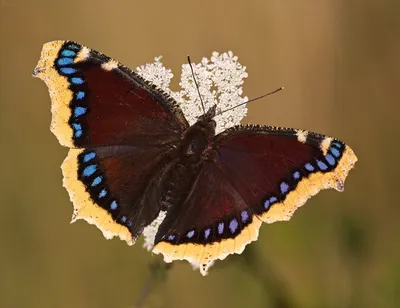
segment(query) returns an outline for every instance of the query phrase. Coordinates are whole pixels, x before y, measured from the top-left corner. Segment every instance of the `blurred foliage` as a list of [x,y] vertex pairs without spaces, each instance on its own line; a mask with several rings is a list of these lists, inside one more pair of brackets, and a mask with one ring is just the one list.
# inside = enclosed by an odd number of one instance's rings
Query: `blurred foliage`
[[[213,307],[329,307],[400,307],[400,271],[398,175],[399,134],[400,34],[400,2],[395,0],[315,1],[274,0],[236,1],[140,1],[136,0],[94,1],[6,0],[0,4],[0,140],[1,153],[0,204],[0,232],[2,239],[0,254],[0,307]],[[188,53],[195,62],[215,51],[233,51],[248,69],[249,77],[244,84],[244,94],[251,99],[284,84],[285,91],[249,106],[249,113],[244,122],[303,128],[337,137],[347,142],[360,159],[347,181],[344,193],[329,191],[318,194],[296,213],[290,222],[262,226],[258,242],[249,245],[241,256],[231,256],[212,267],[208,276],[203,277],[186,262],[176,262],[169,268],[155,256],[143,250],[140,242],[131,248],[118,240],[106,241],[96,228],[83,222],[69,225],[72,206],[62,185],[60,165],[67,153],[50,132],[50,101],[45,84],[31,77],[43,43],[56,39],[72,39],[107,54],[133,68],[153,60],[154,56],[163,55],[163,63],[178,76]]]

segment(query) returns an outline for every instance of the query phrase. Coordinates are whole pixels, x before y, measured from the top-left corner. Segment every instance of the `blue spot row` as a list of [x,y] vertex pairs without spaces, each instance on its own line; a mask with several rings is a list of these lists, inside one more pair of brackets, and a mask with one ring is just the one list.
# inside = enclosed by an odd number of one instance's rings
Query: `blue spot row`
[[[56,59],[55,64],[57,68],[59,73],[63,75],[68,77],[71,84],[75,86],[82,86],[85,82],[84,78],[75,74],[78,73],[78,69],[71,66],[73,65],[78,52],[79,52],[81,48],[78,44],[67,42],[62,48],[58,58]],[[72,117],[76,119],[86,114],[88,110],[88,107],[77,106],[72,107]],[[80,89],[74,92],[74,97],[76,101],[81,101],[86,98],[86,92]],[[83,131],[82,127],[75,123],[72,127],[74,131],[74,137],[79,138],[83,136]]]
[[[326,171],[330,169],[328,168],[333,168],[337,163],[338,159],[341,158],[343,145],[336,141],[333,141],[329,149],[328,148],[328,153],[324,156],[324,160],[320,159],[316,159],[312,162],[308,162],[304,164],[304,169],[309,173],[320,171]],[[291,189],[287,181],[282,181],[279,186],[280,193],[284,196],[289,193]],[[275,196],[266,198],[263,205],[265,210],[269,210],[269,208],[278,200]],[[295,182],[299,182],[302,177],[300,171],[294,171],[292,174],[292,178]]]
[[317,166],[315,166],[310,163],[306,163],[304,167],[307,171],[312,172],[317,168],[322,171],[325,171],[329,169],[329,166],[333,167],[337,164],[337,160],[341,157],[343,145],[336,141],[332,141],[330,148],[329,147],[328,152],[324,157],[327,163],[327,165],[324,161],[316,159],[315,161],[316,165]]
[[[99,174],[99,166],[96,160],[98,154],[94,151],[88,151],[80,154],[80,163],[83,164],[80,174],[83,178],[81,179],[84,184],[91,195],[93,197],[97,200],[99,205],[111,213],[113,217],[117,222],[125,225],[132,228],[133,222],[127,217],[129,216],[116,217],[119,213],[120,204],[116,199],[112,198],[108,199],[105,198],[111,196],[109,191],[105,185],[105,177],[103,174]],[[76,123],[72,123],[71,126],[75,129],[80,129],[81,125]]]
[[[250,218],[249,214],[247,210],[242,210],[240,213],[240,220],[236,218],[231,219],[229,222],[218,222],[217,224],[216,233],[220,236],[224,234],[225,227],[227,226],[227,230],[233,235],[239,231],[240,231],[240,224],[239,222],[241,219],[242,226],[249,222]],[[212,228],[206,228],[203,232],[203,240],[209,240],[212,233]],[[196,236],[196,232],[194,229],[187,232],[184,236],[188,239],[192,239]],[[174,241],[177,235],[171,234],[170,235],[166,235],[162,237],[162,241],[166,237],[166,241]],[[272,202],[276,202],[278,198],[272,197]]]

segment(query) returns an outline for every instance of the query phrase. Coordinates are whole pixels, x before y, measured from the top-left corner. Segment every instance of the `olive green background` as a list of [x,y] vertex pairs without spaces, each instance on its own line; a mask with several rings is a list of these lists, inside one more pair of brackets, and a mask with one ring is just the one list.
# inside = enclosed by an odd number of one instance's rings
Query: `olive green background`
[[[400,206],[398,196],[399,171],[400,3],[396,0],[340,0],[188,1],[16,0],[0,0],[0,238],[0,307],[237,307],[400,307]],[[62,184],[60,165],[67,152],[50,132],[50,99],[44,83],[31,77],[43,44],[53,39],[74,40],[108,55],[133,68],[153,60],[154,56],[163,55],[163,63],[175,73],[175,87],[187,54],[196,62],[215,51],[232,51],[248,69],[249,76],[244,85],[244,95],[252,98],[284,85],[283,92],[251,104],[244,122],[302,128],[331,135],[346,141],[360,159],[348,178],[344,192],[323,191],[298,210],[291,221],[262,226],[258,241],[248,246],[242,256],[231,256],[212,267],[208,277],[203,277],[186,262],[176,262],[167,270],[159,258],[142,249],[142,241],[131,247],[116,239],[107,242],[96,228],[82,221],[69,225],[73,207]]]

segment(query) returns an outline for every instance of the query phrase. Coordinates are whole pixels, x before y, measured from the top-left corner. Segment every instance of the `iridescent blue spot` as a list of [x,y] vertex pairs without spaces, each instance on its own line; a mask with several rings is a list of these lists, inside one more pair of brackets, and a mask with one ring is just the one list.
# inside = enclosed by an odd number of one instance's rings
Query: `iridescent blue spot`
[[[76,69],[69,67],[64,67],[60,68],[61,73],[68,75],[76,73],[77,71]],[[74,83],[76,83],[72,80],[70,80]],[[81,83],[83,83],[83,78],[82,81]],[[72,79],[74,79],[73,77]]]
[[269,200],[271,204],[277,202],[278,198],[277,200],[277,197],[273,196],[272,197],[271,196]]
[[72,124],[72,125],[75,130],[82,130],[82,128],[81,124],[75,123]]
[[169,241],[173,241],[175,239],[175,235],[169,235],[168,238]]
[[224,223],[222,222],[218,224],[218,232],[219,234],[223,234],[224,228]]
[[71,83],[78,85],[80,85],[84,83],[84,82],[83,78],[79,77],[74,77],[72,78],[71,79]]
[[325,155],[325,158],[329,164],[329,165],[333,166],[335,165],[335,161],[334,157],[330,154],[326,154],[328,155]]
[[61,66],[67,65],[70,64],[71,64],[75,61],[71,58],[60,58],[57,60],[57,64]]
[[74,44],[70,44],[65,47],[67,48],[76,50],[80,50],[80,47],[78,45]]
[[87,162],[95,158],[96,156],[97,155],[93,152],[91,152],[86,154],[85,153],[83,160],[85,162]]
[[243,223],[246,223],[247,219],[248,221],[249,216],[246,210],[243,210],[241,213],[241,218]]
[[229,224],[229,228],[232,234],[236,232],[236,228],[237,229],[239,224],[238,223],[237,218],[236,220],[235,218],[231,220]]
[[316,160],[318,167],[320,170],[324,170],[323,171],[328,169],[328,167],[324,162],[317,160]]
[[127,225],[130,227],[132,227],[133,223],[131,220],[128,220]]
[[122,215],[121,220],[124,224],[127,220],[127,217],[126,216],[123,216]]
[[189,239],[193,237],[195,233],[195,232],[196,231],[192,230],[188,232],[186,236],[188,237],[186,238],[190,238]]
[[340,151],[337,149],[333,147],[330,147],[330,151],[333,155],[334,156],[338,158],[339,156],[340,158]]
[[[113,210],[117,209],[118,205],[118,204],[115,200],[113,201],[112,201],[110,205],[110,209]],[[104,190],[103,188],[102,192]]]
[[91,186],[93,187],[99,185],[102,181],[102,176],[99,176],[95,178],[92,182]]
[[267,199],[264,203],[264,207],[267,211],[269,209],[270,205],[270,201],[268,200]]
[[81,91],[77,91],[75,95],[76,95],[76,99],[79,100],[83,99],[85,95],[85,92]]
[[210,237],[211,229],[209,228],[205,230],[204,235],[205,239],[208,239],[209,235]]
[[83,176],[88,177],[92,175],[96,172],[97,168],[96,165],[93,164],[88,166],[83,170]]
[[285,182],[281,182],[280,187],[280,188],[282,194],[286,194],[288,192],[289,188],[288,184]]
[[74,110],[74,116],[77,117],[78,117],[86,113],[87,109],[86,107],[75,107]]
[[301,172],[297,171],[293,173],[293,177],[296,181],[297,180],[300,178],[300,173]]
[[99,198],[103,198],[107,195],[107,191],[104,189],[102,189],[100,193],[98,195]]
[[341,149],[342,148],[342,144],[340,144],[340,143],[336,141],[331,143],[337,147],[337,148]]
[[62,56],[67,57],[73,57],[77,54],[74,51],[66,49],[64,49],[61,53]]
[[313,167],[310,163],[306,163],[305,165],[305,169],[311,172],[315,170],[314,165]]
[[74,123],[72,125],[75,131],[75,135],[74,133],[75,137],[77,137],[78,138],[82,136],[82,126],[80,124]]

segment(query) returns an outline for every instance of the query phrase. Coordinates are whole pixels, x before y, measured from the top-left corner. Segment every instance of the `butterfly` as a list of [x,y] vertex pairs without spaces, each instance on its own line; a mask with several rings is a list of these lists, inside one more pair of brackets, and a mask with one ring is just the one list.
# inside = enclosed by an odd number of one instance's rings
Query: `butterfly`
[[238,125],[216,134],[216,105],[207,110],[191,127],[176,102],[160,89],[131,70],[107,56],[72,41],[54,41],[45,44],[33,75],[43,80],[49,89],[52,113],[51,130],[62,145],[71,149],[62,165],[63,182],[74,205],[73,221],[83,219],[99,228],[107,239],[117,236],[132,246],[146,227],[151,225],[162,212],[165,216],[157,231],[152,252],[163,255],[165,261],[186,260],[198,266],[203,276],[214,261],[235,253],[241,253],[247,244],[257,239],[261,223],[289,220],[296,209],[321,190],[331,188],[343,191],[345,178],[358,159],[351,148],[340,140],[304,130],[254,125]]

